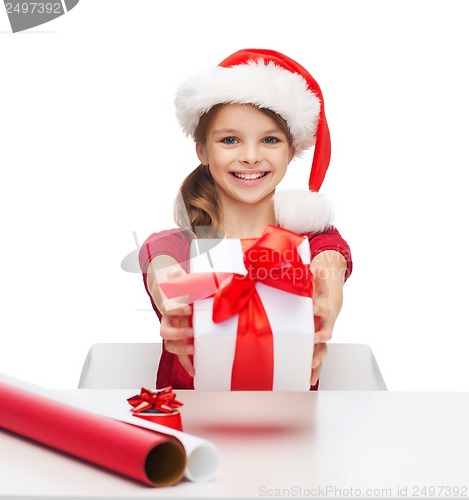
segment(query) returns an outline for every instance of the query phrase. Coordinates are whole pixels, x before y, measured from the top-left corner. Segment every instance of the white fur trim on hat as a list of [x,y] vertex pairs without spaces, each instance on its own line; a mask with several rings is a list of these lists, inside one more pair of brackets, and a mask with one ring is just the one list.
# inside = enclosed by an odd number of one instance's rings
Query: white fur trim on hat
[[270,61],[267,65],[261,58],[258,62],[250,61],[246,64],[242,64],[226,68],[217,66],[187,80],[179,87],[176,98],[176,115],[185,134],[193,135],[201,116],[217,104],[226,103],[252,104],[273,110],[285,119],[294,141],[295,155],[297,156],[315,144],[317,127],[321,104],[316,94],[309,89],[305,79],[299,74],[287,70]]
[[332,205],[328,198],[321,194],[307,190],[295,189],[290,190],[285,190],[276,192],[273,199],[275,215],[280,226],[290,230],[299,234],[304,234],[310,232],[321,232],[333,224],[333,210]]

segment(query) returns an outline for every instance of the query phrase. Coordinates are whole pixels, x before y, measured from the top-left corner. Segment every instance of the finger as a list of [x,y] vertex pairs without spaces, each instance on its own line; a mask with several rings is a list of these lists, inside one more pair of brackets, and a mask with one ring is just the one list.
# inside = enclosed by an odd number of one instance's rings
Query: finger
[[329,317],[331,314],[331,308],[328,300],[324,299],[321,296],[321,298],[313,300],[313,308],[314,314],[315,316],[324,317]]
[[183,308],[185,305],[190,307],[189,302],[189,296],[181,296],[170,298],[166,297],[162,291],[161,293],[162,301],[162,305],[165,311],[171,312],[172,315],[175,309]]
[[322,366],[324,360],[327,354],[327,344],[323,343],[315,345],[312,363],[312,373],[310,382],[312,386],[316,385],[317,381],[318,381]]
[[193,355],[194,351],[194,346],[186,341],[174,340],[165,340],[165,349],[169,352],[178,356]]
[[316,369],[312,370],[312,372],[310,381],[310,385],[314,387],[318,382],[319,379],[322,366],[322,364],[320,364]]
[[174,308],[167,312],[169,313],[164,314],[164,317],[168,317],[176,316],[187,317],[192,315],[192,306],[187,304],[183,305],[179,304]]
[[187,327],[192,326],[192,319],[191,315],[177,314],[174,315],[170,312],[162,315],[161,320],[161,327],[165,328],[166,327]]
[[171,326],[166,324],[162,324],[160,330],[160,334],[162,338],[166,341],[186,341],[190,338],[193,338],[194,334],[192,328],[188,326],[180,327],[182,326]]
[[318,367],[322,362],[326,356],[327,354],[327,344],[325,343],[321,343],[316,345],[315,344],[312,362],[312,368],[314,369]]
[[314,341],[315,345],[316,345],[330,341],[332,338],[332,328],[330,328],[324,327],[314,333]]
[[193,377],[195,373],[193,365],[189,356],[187,355],[179,355],[178,357],[179,361],[189,374],[189,375]]

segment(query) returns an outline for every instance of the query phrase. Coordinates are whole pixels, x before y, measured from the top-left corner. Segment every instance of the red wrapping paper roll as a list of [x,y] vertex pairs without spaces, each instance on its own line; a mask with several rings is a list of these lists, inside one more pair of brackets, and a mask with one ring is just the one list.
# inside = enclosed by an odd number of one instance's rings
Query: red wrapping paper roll
[[169,486],[175,484],[182,478],[186,463],[185,451],[181,443],[174,437],[137,427],[100,416],[50,399],[11,385],[0,382],[0,427],[105,468],[152,486]]

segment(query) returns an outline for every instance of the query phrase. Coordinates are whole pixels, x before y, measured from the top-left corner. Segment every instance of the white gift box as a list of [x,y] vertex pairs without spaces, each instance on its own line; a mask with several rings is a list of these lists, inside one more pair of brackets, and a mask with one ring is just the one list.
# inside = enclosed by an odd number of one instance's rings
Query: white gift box
[[[308,391],[310,387],[311,368],[314,345],[314,319],[312,298],[287,292],[256,282],[256,289],[260,297],[269,320],[273,336],[274,366],[273,391]],[[231,391],[231,375],[237,336],[238,314],[220,323],[214,323],[212,319],[213,297],[194,302],[193,310],[195,389],[210,391]],[[244,256],[240,239],[222,239],[218,240],[194,239],[191,245],[190,273],[209,272],[227,272],[247,275],[243,260]],[[310,252],[308,239],[306,237],[297,250],[304,264],[310,264]]]

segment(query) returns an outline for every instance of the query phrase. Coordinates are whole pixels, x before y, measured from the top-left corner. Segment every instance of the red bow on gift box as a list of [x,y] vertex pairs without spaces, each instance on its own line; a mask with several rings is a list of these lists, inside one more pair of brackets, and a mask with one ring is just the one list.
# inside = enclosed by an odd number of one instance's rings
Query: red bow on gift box
[[153,391],[143,388],[142,387],[140,394],[126,399],[133,408],[133,413],[139,413],[149,409],[152,409],[166,413],[171,413],[183,405],[183,404],[175,399],[176,395],[172,392],[172,388],[171,386],[158,390]]

